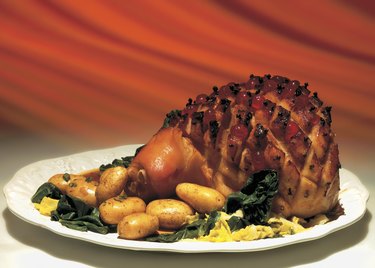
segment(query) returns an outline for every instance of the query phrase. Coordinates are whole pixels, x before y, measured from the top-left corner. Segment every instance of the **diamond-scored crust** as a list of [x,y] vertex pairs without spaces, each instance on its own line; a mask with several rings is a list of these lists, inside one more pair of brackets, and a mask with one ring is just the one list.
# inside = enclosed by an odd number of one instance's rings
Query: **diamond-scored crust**
[[[302,217],[309,217],[319,213],[327,212],[338,203],[339,179],[338,171],[340,166],[338,158],[338,148],[334,141],[334,134],[331,130],[330,107],[323,107],[322,101],[318,98],[317,93],[311,93],[307,88],[307,84],[302,85],[297,81],[278,76],[251,76],[248,82],[238,84],[234,82],[216,89],[202,101],[202,94],[195,101],[190,100],[174,125],[182,130],[185,137],[190,138],[195,146],[207,160],[208,166],[213,172],[214,187],[226,195],[233,191],[239,190],[250,174],[262,169],[269,168],[276,169],[280,173],[279,192],[274,201],[273,210],[286,216],[296,215]],[[213,129],[212,122],[216,122],[218,129]],[[239,100],[239,95],[245,95],[244,92],[248,92],[246,96]]]

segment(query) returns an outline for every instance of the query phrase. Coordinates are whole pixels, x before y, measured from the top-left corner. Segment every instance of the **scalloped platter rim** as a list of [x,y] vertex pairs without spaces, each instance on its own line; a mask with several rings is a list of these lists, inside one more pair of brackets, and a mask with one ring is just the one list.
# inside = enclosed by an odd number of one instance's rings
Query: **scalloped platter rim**
[[3,190],[6,198],[8,207],[13,214],[25,221],[49,230],[60,235],[109,247],[133,250],[181,252],[186,253],[219,252],[251,252],[271,249],[322,238],[334,232],[349,226],[361,219],[366,211],[366,204],[370,194],[356,175],[345,169],[340,170],[340,201],[346,213],[335,220],[324,225],[316,226],[305,232],[283,237],[242,242],[219,242],[221,243],[184,241],[173,243],[164,243],[119,239],[115,233],[103,235],[91,232],[81,232],[67,228],[56,222],[51,221],[49,217],[43,216],[35,209],[30,199],[40,185],[48,180],[48,178],[57,173],[77,173],[98,167],[102,164],[109,163],[114,159],[133,154],[140,144],[135,144],[106,149],[85,152],[67,156],[39,161],[26,166],[19,170],[6,185]]

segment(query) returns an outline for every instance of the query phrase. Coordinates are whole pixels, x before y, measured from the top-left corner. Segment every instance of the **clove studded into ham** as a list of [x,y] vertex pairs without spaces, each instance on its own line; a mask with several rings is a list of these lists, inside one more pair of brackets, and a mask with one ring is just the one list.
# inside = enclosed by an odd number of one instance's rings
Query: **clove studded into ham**
[[212,93],[198,95],[195,100],[190,99],[183,110],[175,110],[167,115],[166,123],[139,152],[128,169],[129,178],[125,188],[127,193],[149,200],[174,196],[177,184],[184,182],[191,182],[214,188],[226,196],[235,191],[239,191],[252,173],[265,169],[275,169],[279,174],[279,190],[273,202],[272,210],[287,217],[292,215],[305,218],[330,211],[338,203],[339,183],[339,170],[338,147],[334,140],[334,134],[331,129],[330,107],[324,107],[317,94],[309,92],[307,83],[303,84],[285,77],[266,75],[262,77],[251,75],[249,81],[242,83],[230,83],[219,88],[214,86]]

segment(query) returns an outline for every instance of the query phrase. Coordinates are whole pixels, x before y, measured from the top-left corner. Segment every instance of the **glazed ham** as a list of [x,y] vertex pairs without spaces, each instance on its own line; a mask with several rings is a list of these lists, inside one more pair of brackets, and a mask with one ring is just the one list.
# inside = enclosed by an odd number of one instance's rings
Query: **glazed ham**
[[192,182],[211,187],[216,189],[226,196],[242,187],[252,173],[265,169],[275,169],[279,175],[279,191],[273,202],[272,210],[287,217],[294,215],[305,218],[330,211],[338,203],[339,183],[339,170],[338,147],[334,140],[334,134],[331,130],[331,122],[330,107],[324,107],[316,93],[310,93],[306,82],[303,86],[298,81],[279,76],[266,75],[262,77],[251,75],[249,81],[242,83],[230,83],[219,88],[215,86],[210,94],[200,94],[194,100],[190,99],[183,110],[175,110],[168,114],[163,128],[157,132],[136,156],[128,170],[129,178],[126,189],[129,194],[140,196],[147,200],[174,196],[177,183]]

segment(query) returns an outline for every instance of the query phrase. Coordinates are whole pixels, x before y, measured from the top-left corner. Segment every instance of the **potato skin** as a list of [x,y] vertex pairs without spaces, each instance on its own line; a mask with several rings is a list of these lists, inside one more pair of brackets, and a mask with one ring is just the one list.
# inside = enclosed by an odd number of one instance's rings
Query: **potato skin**
[[83,177],[87,178],[87,176],[73,174],[65,173],[63,174],[56,174],[49,179],[48,182],[53,184],[64,194],[66,194],[68,187],[69,184],[73,179]]
[[96,197],[98,201],[98,205],[105,201],[120,194],[124,190],[128,177],[128,173],[126,168],[121,166],[110,168],[104,171],[100,177],[99,184],[96,193]]
[[117,224],[126,216],[139,212],[145,212],[146,208],[145,202],[141,199],[137,197],[126,197],[125,195],[121,195],[116,197],[111,198],[101,203],[99,207],[100,218],[107,224]]
[[118,234],[120,238],[130,239],[132,240],[144,238],[154,233],[158,230],[159,226],[159,222],[157,217],[155,216],[144,213],[135,213],[124,217],[119,223],[117,227]]
[[66,192],[66,194],[72,196],[81,200],[87,204],[88,205],[94,207],[96,207],[97,202],[95,193],[98,185],[98,182],[86,177],[78,175],[75,175],[70,178]]
[[218,210],[222,209],[225,203],[225,197],[221,193],[214,189],[196,184],[190,183],[182,183],[177,185],[176,189],[176,193],[178,197],[187,203],[192,207],[199,213],[209,213],[214,210]]
[[193,215],[194,211],[189,205],[182,201],[173,199],[159,199],[151,202],[147,205],[146,209],[146,213],[152,215],[157,216],[159,220],[159,224],[160,228],[174,230],[178,229],[183,226],[186,222],[187,216]]
[[54,185],[64,194],[66,194],[66,193],[70,179],[72,179],[70,178],[77,175],[71,175],[66,173],[64,174],[56,174],[51,177],[48,181],[48,182],[53,184]]
[[100,180],[100,176],[101,176],[99,168],[94,168],[96,169],[85,170],[77,174],[77,175],[81,175],[87,178],[88,177],[92,178],[93,180],[98,181]]

